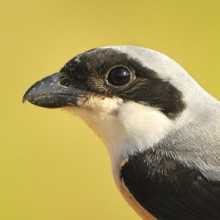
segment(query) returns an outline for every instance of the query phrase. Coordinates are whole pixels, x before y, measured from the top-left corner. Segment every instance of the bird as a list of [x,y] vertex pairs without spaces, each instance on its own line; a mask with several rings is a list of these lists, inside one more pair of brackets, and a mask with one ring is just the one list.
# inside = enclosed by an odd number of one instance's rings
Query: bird
[[77,55],[65,64],[58,72],[46,77],[32,85],[23,96],[23,102],[28,101],[37,106],[49,108],[62,108],[80,117],[101,139],[105,145],[109,154],[112,168],[113,177],[117,187],[125,199],[142,219],[177,220],[205,220],[210,219],[215,220],[220,219],[220,102],[207,92],[189,75],[185,69],[172,59],[157,51],[138,46],[128,45],[120,46],[108,46],[92,49]]

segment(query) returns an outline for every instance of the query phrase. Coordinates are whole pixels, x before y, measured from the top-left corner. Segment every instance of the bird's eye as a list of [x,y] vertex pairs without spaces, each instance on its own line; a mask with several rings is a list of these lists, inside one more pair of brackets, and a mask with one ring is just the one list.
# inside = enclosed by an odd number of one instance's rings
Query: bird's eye
[[110,84],[114,86],[122,86],[127,84],[131,81],[132,75],[131,71],[127,68],[122,66],[118,66],[113,68],[109,71],[109,72],[107,76],[107,80],[108,84]]

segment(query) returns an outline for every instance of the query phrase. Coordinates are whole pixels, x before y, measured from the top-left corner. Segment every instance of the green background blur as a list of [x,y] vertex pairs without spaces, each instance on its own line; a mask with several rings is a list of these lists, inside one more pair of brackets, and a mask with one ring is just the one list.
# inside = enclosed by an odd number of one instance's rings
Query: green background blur
[[219,99],[220,95],[219,83],[220,75],[219,53],[220,49],[220,0],[160,0],[154,1],[144,0],[128,1],[108,0],[79,1],[70,0],[6,1],[0,0],[0,87],[1,100],[0,129],[1,133],[0,156],[0,220],[58,220],[119,219],[134,220],[139,218],[123,199],[115,187],[111,172],[110,162],[105,147],[89,128],[79,119],[61,110],[50,110],[36,107],[28,103],[24,105],[21,102],[22,95],[31,84],[40,79],[59,70],[69,59],[81,52],[96,47],[110,45],[133,44],[151,48],[162,52],[170,56],[184,67],[206,90]]

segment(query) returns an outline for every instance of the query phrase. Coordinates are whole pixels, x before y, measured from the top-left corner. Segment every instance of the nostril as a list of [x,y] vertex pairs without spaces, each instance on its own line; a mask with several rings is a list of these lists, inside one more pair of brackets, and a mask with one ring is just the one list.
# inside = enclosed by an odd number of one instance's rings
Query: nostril
[[60,85],[67,86],[73,85],[72,84],[72,80],[66,75],[62,75],[60,79]]

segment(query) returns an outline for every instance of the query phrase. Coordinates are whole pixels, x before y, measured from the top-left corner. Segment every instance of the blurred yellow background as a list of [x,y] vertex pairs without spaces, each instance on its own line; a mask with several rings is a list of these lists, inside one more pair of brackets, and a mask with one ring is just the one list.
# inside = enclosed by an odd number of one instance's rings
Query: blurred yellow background
[[22,95],[31,84],[45,76],[57,71],[71,58],[81,52],[96,47],[110,45],[133,44],[151,48],[167,54],[179,63],[208,91],[217,98],[220,99],[220,90],[219,86],[220,74],[219,54],[220,48],[220,1],[194,0],[141,0],[131,1],[127,0],[91,1],[87,0],[81,1],[70,0],[6,1],[0,0],[0,75],[1,109],[0,120],[1,124],[0,167],[0,220],[58,220],[119,219],[134,220],[139,218],[131,208],[126,204],[116,188],[111,173],[110,162],[105,147],[89,128],[79,119],[61,110],[49,110],[21,103]]

